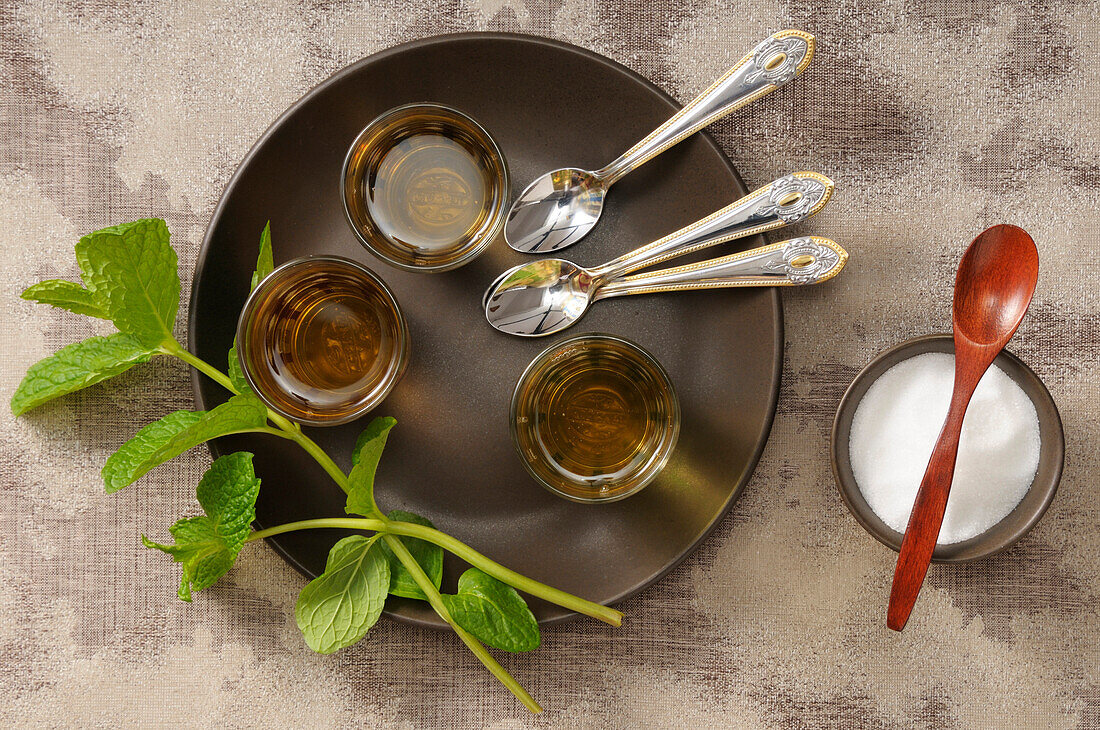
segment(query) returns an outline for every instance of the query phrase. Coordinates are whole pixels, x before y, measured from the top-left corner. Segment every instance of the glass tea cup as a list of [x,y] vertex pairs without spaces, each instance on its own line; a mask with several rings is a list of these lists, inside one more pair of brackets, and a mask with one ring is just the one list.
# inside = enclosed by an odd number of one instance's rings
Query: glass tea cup
[[308,425],[338,425],[358,418],[383,400],[404,373],[408,358],[409,336],[406,321],[392,292],[373,271],[351,260],[335,256],[308,256],[285,263],[262,280],[248,297],[238,322],[237,345],[239,362],[250,387],[269,408],[291,420]]
[[585,334],[556,343],[534,359],[519,379],[511,403],[511,430],[514,444],[526,469],[541,484],[555,494],[577,502],[611,502],[635,494],[651,482],[665,466],[675,446],[680,428],[680,407],[673,387],[662,365],[638,345],[621,338],[604,334]]
[[361,244],[376,256],[401,269],[418,272],[440,272],[456,268],[475,258],[499,235],[505,223],[510,184],[504,156],[488,132],[472,118],[452,108],[436,104],[421,103],[402,106],[386,112],[369,123],[351,145],[343,166],[341,188],[347,220]]

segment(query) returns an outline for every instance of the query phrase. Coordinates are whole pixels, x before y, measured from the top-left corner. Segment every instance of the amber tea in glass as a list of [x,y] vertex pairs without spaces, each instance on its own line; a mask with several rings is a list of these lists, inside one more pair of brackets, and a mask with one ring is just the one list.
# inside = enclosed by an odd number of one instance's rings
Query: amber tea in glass
[[611,335],[582,335],[555,345],[536,358],[519,380],[512,401],[512,433],[518,452],[529,472],[548,489],[571,500],[588,502],[613,501],[635,493],[651,481],[663,467],[674,448],[679,428],[679,404],[668,376],[656,360],[637,345]]
[[332,256],[311,256],[284,264],[263,280],[246,302],[238,327],[238,353],[244,374],[255,392],[273,410],[293,420],[314,425],[338,424],[354,419],[382,401],[401,375],[407,362],[408,330],[395,298],[382,281],[370,270],[350,260]]
[[499,234],[505,219],[509,182],[503,155],[487,132],[471,118],[454,109],[434,104],[416,104],[395,108],[372,121],[352,144],[344,165],[342,185],[346,215],[360,242],[379,257],[400,268],[417,271],[444,271],[464,264],[483,250]]

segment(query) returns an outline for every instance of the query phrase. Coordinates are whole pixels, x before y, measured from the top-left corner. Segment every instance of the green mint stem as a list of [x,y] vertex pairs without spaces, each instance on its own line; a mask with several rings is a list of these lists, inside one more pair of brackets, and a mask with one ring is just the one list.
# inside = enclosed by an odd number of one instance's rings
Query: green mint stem
[[252,533],[247,540],[259,539],[291,531],[322,528],[340,528],[377,531],[419,538],[440,546],[486,573],[519,590],[552,603],[597,619],[614,626],[620,626],[623,615],[620,611],[581,598],[526,577],[499,564],[449,535],[429,527],[401,521],[357,518],[325,518],[293,522]]
[[380,520],[368,518],[324,518],[292,522],[253,532],[246,538],[246,542],[258,540],[289,532],[307,529],[330,528],[339,528],[382,532],[387,524]]
[[284,417],[276,413],[270,409],[268,409],[267,418],[274,423],[287,434],[301,434],[301,428]]
[[[190,352],[176,341],[172,340],[161,348],[163,353],[177,357],[206,375],[233,394],[239,394],[233,384],[226,375]],[[300,433],[300,428],[278,413],[268,409],[267,418],[287,434]]]
[[[492,656],[479,640],[456,623],[450,615],[443,602],[439,591],[407,548],[396,535],[383,531],[382,537],[413,578],[434,610],[454,631],[486,668],[533,713],[539,713],[543,710],[534,699]],[[392,523],[374,506],[377,516],[383,524],[384,531]]]
[[292,436],[280,429],[268,427],[261,427],[263,428],[250,429],[247,431],[243,431],[239,433],[249,432],[256,433],[262,433],[279,437],[288,440],[294,440]]
[[234,394],[239,394],[227,376],[201,359],[191,353],[177,341],[172,340],[161,348],[164,353],[177,357],[203,373]]
[[477,568],[514,588],[568,609],[576,611],[617,627],[621,625],[622,612],[582,598],[534,580],[503,566],[449,535],[430,527],[404,522],[390,521],[386,527],[386,531],[394,534],[420,538],[438,545]]
[[[346,475],[324,450],[315,442],[299,430],[290,431],[290,437],[317,462],[346,494],[350,489]],[[384,515],[378,514],[379,519],[385,520]]]
[[542,708],[526,690],[505,670],[476,638],[456,623],[450,615],[442,601],[438,590],[405,546],[395,535],[383,533],[383,538],[412,576],[414,580],[424,593],[433,609],[447,622],[459,637],[491,673],[533,713],[542,713]]

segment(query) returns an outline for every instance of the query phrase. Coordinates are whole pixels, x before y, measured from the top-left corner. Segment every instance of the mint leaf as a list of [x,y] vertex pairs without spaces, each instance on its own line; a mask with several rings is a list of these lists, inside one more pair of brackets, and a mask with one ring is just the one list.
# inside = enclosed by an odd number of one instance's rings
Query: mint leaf
[[22,299],[44,303],[79,314],[105,319],[109,318],[107,313],[96,301],[92,292],[79,284],[63,280],[46,280],[30,287],[21,294]]
[[253,394],[234,395],[226,402],[207,412],[176,411],[143,428],[108,458],[101,472],[108,493],[113,493],[129,485],[155,467],[204,442],[220,436],[256,430],[266,425],[266,407]]
[[174,561],[183,563],[181,582],[177,594],[182,601],[191,601],[191,592],[209,587],[231,568],[250,531],[250,526],[255,517],[255,503],[260,487],[260,480],[255,476],[252,463],[253,454],[245,452],[237,452],[217,458],[205,473],[197,488],[197,498],[206,516],[180,519],[170,529],[175,545],[164,545],[153,542],[143,535],[142,540],[146,547],[160,550],[172,556]]
[[164,221],[159,219],[145,219],[97,231],[82,238],[75,248],[85,285],[92,293],[97,304],[123,333],[131,335],[147,346],[154,347],[173,341],[173,329],[179,305],[180,289],[176,254],[169,243],[169,232]]
[[251,279],[250,290],[254,290],[261,281],[274,270],[273,251],[271,242],[270,221],[268,221],[263,229],[259,246],[259,252],[256,267]]
[[464,628],[487,645],[510,652],[525,652],[535,648],[541,643],[537,621],[518,592],[509,586],[476,568],[470,568],[460,576],[457,595],[443,595],[442,600],[456,623]]
[[178,520],[169,530],[175,540],[173,545],[159,544],[142,535],[142,542],[145,547],[159,550],[172,556],[175,562],[183,563],[183,569],[177,595],[179,599],[188,602],[192,601],[192,590],[199,591],[212,585],[231,568],[236,556],[226,548],[214,524],[206,516]]
[[[251,279],[250,290],[255,290],[260,281],[273,271],[274,267],[270,228],[270,221],[268,221],[263,230],[259,247],[259,253],[255,269]],[[239,393],[248,393],[252,390],[242,370],[238,356],[236,336],[228,354],[228,364],[227,375]]]
[[171,413],[144,427],[107,459],[101,472],[108,493],[112,493],[128,485],[153,467],[147,466],[166,445],[202,420],[207,413],[182,410]]
[[345,511],[350,514],[371,515],[375,509],[373,491],[375,473],[387,440],[389,431],[396,425],[396,419],[389,417],[380,417],[372,420],[357,440],[352,456],[353,467],[349,475],[349,490]]
[[[421,539],[404,536],[399,538],[423,569],[436,588],[440,588],[443,570],[443,549],[439,546]],[[393,554],[388,544],[383,541],[380,547],[389,560],[391,579],[389,589],[391,595],[415,599],[427,600],[426,596],[397,556]],[[394,509],[387,516],[392,520],[412,523],[435,528],[431,521],[414,513]]]
[[338,541],[330,551],[324,573],[312,581],[302,590],[295,608],[296,621],[309,647],[320,654],[328,654],[359,641],[378,619],[382,611],[390,581],[389,564],[385,556],[376,546],[379,536],[354,535]]
[[155,351],[128,335],[117,333],[103,337],[93,337],[65,347],[31,366],[13,395],[10,403],[13,414],[17,416],[52,399],[71,393],[120,374],[136,364],[149,361]]
[[228,355],[228,360],[227,375],[236,390],[240,393],[251,393],[253,392],[245,376],[241,367],[237,349],[236,340],[234,340],[234,344],[230,349]]
[[353,467],[359,465],[366,457],[366,466],[369,466],[372,472],[376,469],[388,438],[388,433],[396,424],[396,419],[392,417],[375,417],[358,437],[352,453],[352,461]]

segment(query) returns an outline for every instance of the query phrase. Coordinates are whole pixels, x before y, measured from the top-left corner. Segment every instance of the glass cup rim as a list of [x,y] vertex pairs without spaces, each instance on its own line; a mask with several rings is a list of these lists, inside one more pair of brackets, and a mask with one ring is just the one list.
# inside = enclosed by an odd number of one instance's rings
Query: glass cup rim
[[[554,494],[571,501],[584,504],[595,504],[616,502],[636,494],[649,485],[663,470],[675,449],[678,440],[681,423],[681,409],[678,396],[671,379],[662,364],[650,353],[640,345],[624,337],[600,332],[591,332],[572,336],[548,346],[532,359],[518,378],[511,400],[509,423],[513,444],[526,471],[542,486]],[[664,436],[654,452],[637,473],[644,474],[638,484],[628,491],[607,497],[582,497],[563,491],[543,478],[522,455],[517,424],[517,414],[520,395],[524,385],[559,352],[582,341],[601,341],[612,342],[635,354],[652,367],[659,376],[669,396],[671,428],[671,433]]]
[[[359,243],[371,253],[387,263],[405,271],[420,273],[440,273],[458,268],[468,263],[482,253],[498,236],[506,221],[510,198],[510,176],[506,159],[495,138],[473,117],[453,107],[436,102],[425,101],[403,104],[383,112],[366,124],[349,146],[344,158],[340,178],[340,196],[345,214],[345,219]],[[502,203],[493,210],[493,220],[483,233],[480,241],[455,259],[436,264],[412,264],[396,257],[376,245],[364,235],[357,224],[348,199],[348,179],[351,166],[361,141],[378,127],[394,118],[419,109],[427,109],[456,116],[471,126],[501,162],[500,188],[503,192]]]
[[[269,409],[294,422],[311,426],[336,426],[356,420],[371,410],[389,395],[404,371],[408,361],[409,335],[407,323],[400,305],[389,286],[374,272],[363,264],[346,257],[330,254],[310,254],[290,260],[276,267],[256,285],[249,294],[239,315],[236,332],[237,356],[242,373],[249,386],[256,395]],[[366,278],[380,290],[397,315],[398,340],[384,378],[375,390],[374,395],[353,411],[339,418],[311,419],[284,410],[268,396],[258,384],[250,371],[246,356],[246,332],[249,319],[254,312],[266,286],[270,287],[280,274],[285,277],[287,270],[298,268],[311,263],[333,263],[353,269],[355,274]]]

